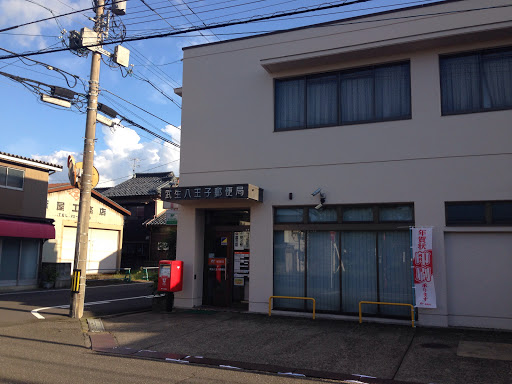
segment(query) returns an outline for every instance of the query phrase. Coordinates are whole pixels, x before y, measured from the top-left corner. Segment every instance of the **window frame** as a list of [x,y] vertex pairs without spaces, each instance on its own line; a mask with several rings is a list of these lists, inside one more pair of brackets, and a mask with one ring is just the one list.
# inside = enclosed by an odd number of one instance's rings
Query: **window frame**
[[[448,227],[489,227],[512,226],[512,219],[508,221],[506,220],[496,221],[493,217],[493,204],[512,204],[512,200],[496,200],[494,201],[465,201],[445,202],[445,225]],[[447,208],[451,206],[456,206],[459,205],[484,205],[484,220],[479,222],[463,221],[455,221],[449,218]]]
[[[5,185],[0,184],[0,188],[4,188],[14,190],[22,191],[24,190],[25,182],[25,169],[21,169],[5,166],[7,165],[0,165],[0,168],[5,168],[6,170],[6,178]],[[22,186],[20,187],[16,187],[10,186],[8,185],[9,179],[9,170],[13,170],[16,171],[21,172]]]
[[[440,97],[441,116],[450,116],[467,114],[488,112],[509,110],[512,109],[512,105],[499,107],[487,108],[483,107],[484,98],[483,83],[483,67],[482,63],[486,56],[498,53],[507,52],[512,56],[512,46],[505,46],[507,47],[492,48],[454,53],[439,54],[438,65],[439,71]],[[445,59],[467,57],[471,56],[477,56],[478,66],[479,109],[467,109],[462,111],[446,112],[443,107],[443,83],[442,60]]]
[[[311,205],[297,206],[273,206],[273,226],[274,230],[361,230],[394,230],[411,226],[415,224],[415,211],[413,202],[406,202],[402,203],[368,204],[325,205],[325,208],[333,208],[337,210],[337,221],[315,222],[310,221],[309,216],[309,210],[314,210],[315,206]],[[412,220],[402,221],[389,221],[379,220],[379,209],[384,208],[402,207],[400,206],[407,206],[412,208]],[[371,208],[373,213],[373,221],[343,221],[343,212],[347,209],[356,209],[359,208]],[[278,209],[303,209],[303,218],[302,222],[278,222],[275,220]]]
[[[404,120],[408,120],[412,119],[411,61],[407,59],[394,62],[357,67],[334,71],[315,73],[305,75],[279,78],[274,78],[273,84],[274,90],[273,94],[274,98],[274,132],[282,132],[298,130],[302,130],[352,125]],[[407,90],[409,106],[409,113],[400,116],[385,118],[376,118],[375,87],[376,70],[380,68],[391,67],[395,66],[407,66],[408,80],[408,85]],[[341,106],[342,102],[341,95],[341,83],[343,78],[351,75],[355,78],[359,77],[358,73],[362,73],[366,71],[371,71],[372,82],[373,110],[372,112],[373,118],[362,120],[343,122],[343,117],[341,111]],[[336,124],[314,125],[312,126],[308,125],[308,110],[307,106],[308,96],[308,80],[326,76],[336,76],[337,80],[336,92],[337,120]],[[304,108],[303,125],[299,127],[278,128],[277,94],[278,82],[294,81],[295,80],[303,80],[304,92],[304,98],[303,102]]]

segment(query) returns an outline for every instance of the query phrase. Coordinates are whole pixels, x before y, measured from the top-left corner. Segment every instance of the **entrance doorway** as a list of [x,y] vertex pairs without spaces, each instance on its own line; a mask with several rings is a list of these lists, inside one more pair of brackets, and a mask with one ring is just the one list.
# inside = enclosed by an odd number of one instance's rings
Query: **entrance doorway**
[[249,282],[249,260],[250,256],[249,237],[249,211],[208,211],[206,215],[204,272],[204,281],[203,304],[222,307],[235,307],[241,309],[248,309]]

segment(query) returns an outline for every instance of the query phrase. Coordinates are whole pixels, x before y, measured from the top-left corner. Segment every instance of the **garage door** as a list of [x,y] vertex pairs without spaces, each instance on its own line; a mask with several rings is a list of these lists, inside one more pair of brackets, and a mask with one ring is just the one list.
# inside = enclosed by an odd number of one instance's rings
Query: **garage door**
[[512,270],[512,234],[504,233],[451,233],[445,235],[445,245],[447,265],[448,299],[448,309],[450,325],[463,326],[475,326],[479,327],[512,329],[512,300],[508,297],[512,291],[512,280],[509,275]]
[[[88,258],[87,267],[87,273],[112,272],[116,270],[117,264],[117,256],[119,231],[112,230],[89,229],[89,236]],[[71,263],[73,268],[76,234],[76,227],[64,227],[61,258],[61,262],[67,262]]]

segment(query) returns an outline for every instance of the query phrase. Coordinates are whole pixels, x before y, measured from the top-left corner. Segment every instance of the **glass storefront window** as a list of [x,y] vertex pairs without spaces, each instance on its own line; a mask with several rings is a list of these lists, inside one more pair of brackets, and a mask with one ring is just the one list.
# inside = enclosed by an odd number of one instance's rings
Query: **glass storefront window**
[[[334,231],[320,231],[316,232],[310,231],[307,235],[307,297],[313,297],[316,301],[316,309],[330,311],[340,311],[340,272],[341,258],[339,246],[339,239],[338,232]],[[312,309],[312,304],[308,301],[308,309]]]
[[299,223],[303,222],[303,208],[279,208],[275,210],[275,223]]
[[37,276],[38,261],[39,251],[39,240],[25,239],[22,243],[21,253],[20,268],[20,273],[19,280],[35,280]]
[[309,209],[309,220],[311,223],[330,222],[336,222],[337,220],[337,210],[334,208],[325,208],[321,210],[313,209]]
[[[360,301],[375,301],[405,303],[412,303],[411,268],[409,231],[274,231],[274,295],[302,297],[313,297],[316,301],[316,309],[320,311],[353,314],[358,313]],[[411,313],[407,308],[368,305],[362,308],[365,314],[406,317]],[[312,310],[311,302],[305,303],[299,300],[291,300],[275,299],[275,308],[300,310]]]
[[0,280],[13,281],[17,281],[19,260],[20,240],[13,238],[4,238],[1,243],[2,244],[0,264]]
[[[301,231],[276,231],[274,234],[274,295],[285,296],[304,296],[305,282],[305,234]],[[273,302],[276,308],[304,309],[304,303],[299,300],[283,299],[277,299]]]
[[379,220],[382,222],[409,222],[413,220],[413,210],[412,206],[407,205],[407,206],[382,207],[379,210]]
[[365,207],[363,208],[350,208],[344,209],[343,214],[343,222],[373,222],[373,211],[371,207]]

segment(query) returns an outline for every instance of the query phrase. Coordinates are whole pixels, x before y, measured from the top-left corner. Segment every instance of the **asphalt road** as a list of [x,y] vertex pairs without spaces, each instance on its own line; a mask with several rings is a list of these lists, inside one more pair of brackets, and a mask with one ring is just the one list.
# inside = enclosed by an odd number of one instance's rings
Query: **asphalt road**
[[[70,289],[58,289],[56,290],[42,290],[23,292],[0,293],[0,327],[17,324],[21,324],[32,321],[40,321],[60,317],[67,317],[69,313]],[[152,283],[131,283],[127,284],[116,284],[100,286],[87,286],[85,300],[84,317],[96,317],[122,313],[142,311],[151,308],[151,289]]]
[[251,373],[227,369],[219,369],[175,363],[126,358],[95,353],[88,346],[88,337],[81,326],[84,323],[76,319],[54,317],[45,321],[34,321],[23,324],[0,327],[0,383],[21,384],[49,383],[54,384],[82,383],[86,384],[97,383],[117,383],[124,384],[137,383],[196,384],[200,383],[289,384],[308,384],[311,380],[305,380]]
[[[68,317],[69,307],[69,289],[0,293],[0,383],[20,384],[45,383],[138,383],[170,383],[191,384],[204,383],[289,384],[310,383],[311,381],[231,370],[129,358],[99,354],[91,350],[85,320],[72,319]],[[86,293],[84,318],[148,310],[151,306],[151,283],[132,283],[91,287],[86,287]],[[34,316],[34,312],[41,317]]]

